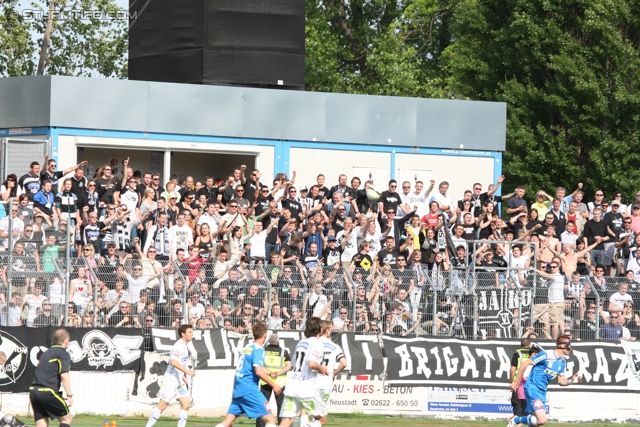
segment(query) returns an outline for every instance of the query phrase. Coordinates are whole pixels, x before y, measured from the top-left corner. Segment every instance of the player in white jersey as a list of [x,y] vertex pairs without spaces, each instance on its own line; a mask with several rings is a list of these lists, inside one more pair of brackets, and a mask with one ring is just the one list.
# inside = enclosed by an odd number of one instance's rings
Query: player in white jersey
[[185,427],[188,415],[188,411],[191,405],[187,387],[188,382],[185,374],[192,377],[195,376],[195,372],[186,367],[189,356],[189,351],[186,345],[193,339],[193,327],[189,324],[180,326],[178,330],[178,334],[181,338],[172,346],[169,363],[163,378],[163,383],[159,391],[160,402],[152,411],[146,427],[151,427],[157,422],[161,414],[166,408],[171,400],[175,397],[179,402],[181,406],[178,416],[177,427]]
[[306,425],[313,427],[320,427],[324,425],[327,419],[326,407],[317,389],[316,382],[318,375],[327,375],[327,366],[322,364],[324,350],[319,338],[323,322],[318,317],[312,317],[306,322],[305,337],[297,344],[292,360],[292,369],[289,373],[286,386],[284,391],[285,395],[280,415],[281,419],[280,427],[290,427],[296,414],[304,409],[310,415],[314,417],[314,421]]
[[[327,404],[333,387],[333,382],[339,373],[346,368],[347,362],[341,347],[330,339],[332,325],[332,321],[322,321],[322,327],[321,334],[319,339],[323,347],[323,359],[321,364],[327,367],[327,375],[318,375],[316,382],[316,387],[325,405]],[[305,413],[301,413],[300,418],[300,426],[303,427],[309,424],[308,417]]]

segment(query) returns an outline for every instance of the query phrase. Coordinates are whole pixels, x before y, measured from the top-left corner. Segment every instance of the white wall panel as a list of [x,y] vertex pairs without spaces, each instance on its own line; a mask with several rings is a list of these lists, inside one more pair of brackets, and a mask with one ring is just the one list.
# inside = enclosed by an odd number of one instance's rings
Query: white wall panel
[[[378,181],[383,181],[385,186],[390,176],[391,153],[385,153],[362,151],[351,151],[316,149],[299,148],[290,148],[290,170],[297,170],[296,187],[304,185],[308,187],[315,184],[317,175],[321,173],[325,175],[327,188],[337,184],[339,174],[347,174],[349,185],[355,169],[359,173],[370,170],[379,186]],[[369,176],[359,176],[363,184]]]
[[[465,190],[472,190],[474,182],[481,182],[484,192],[489,184],[493,182],[494,176],[494,157],[473,157],[417,154],[396,154],[396,177],[404,175],[401,170],[424,170],[427,177],[431,172],[431,178],[437,181],[433,190],[437,192],[438,184],[442,181],[448,181],[450,185],[448,195],[456,202],[462,198]],[[414,175],[410,172],[409,176]]]

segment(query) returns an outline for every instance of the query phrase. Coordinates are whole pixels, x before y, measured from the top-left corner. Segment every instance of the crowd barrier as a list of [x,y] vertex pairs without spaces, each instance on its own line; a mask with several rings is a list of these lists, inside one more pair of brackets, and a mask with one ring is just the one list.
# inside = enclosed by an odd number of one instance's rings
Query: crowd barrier
[[[336,381],[329,404],[329,412],[351,412],[413,416],[506,418],[511,410],[508,391],[510,359],[518,345],[517,341],[502,339],[475,341],[452,337],[405,337],[389,335],[378,336],[342,332],[332,339],[342,346],[347,362],[347,369]],[[147,415],[158,400],[158,393],[168,358],[167,352],[178,337],[175,329],[152,328],[150,337],[154,352],[143,352],[144,330],[137,328],[71,329],[71,378],[74,390],[74,413],[115,414],[119,416]],[[582,372],[583,382],[564,389],[552,384],[549,395],[548,410],[551,419],[589,421],[597,419],[624,421],[640,419],[640,343],[584,341],[575,344],[567,365],[568,373]],[[251,336],[219,328],[195,331],[193,340],[189,345],[196,373],[190,393],[193,416],[222,416],[230,403],[234,368],[241,349],[251,341]],[[0,389],[4,412],[25,414],[29,411],[28,396],[24,391],[29,385],[39,356],[50,344],[50,337],[55,327],[36,329],[20,328],[0,328],[3,343],[1,349],[8,357],[4,369],[0,371]],[[282,348],[292,351],[303,335],[300,331],[277,331]],[[553,342],[541,341],[543,348],[553,348]],[[177,409],[174,404],[168,414],[176,415]]]
[[194,261],[157,261],[130,255],[105,257],[87,256],[65,258],[59,253],[44,253],[37,257],[14,251],[11,255],[5,254],[0,273],[2,282],[0,325],[39,327],[53,325],[77,327],[149,327],[174,328],[187,322],[199,329],[220,327],[239,333],[247,333],[255,321],[266,321],[271,329],[303,330],[306,317],[316,316],[334,323],[334,332],[359,332],[375,334],[456,336],[467,339],[516,338],[527,336],[549,340],[561,333],[579,340],[597,339],[601,328],[609,319],[611,298],[622,285],[627,285],[630,300],[620,312],[621,324],[629,331],[630,339],[640,339],[640,319],[637,308],[640,303],[640,284],[627,277],[595,276],[565,277],[561,308],[549,303],[549,279],[531,269],[495,268],[489,271],[468,267],[453,267],[448,270],[428,270],[421,264],[412,269],[372,268],[368,271],[337,266],[308,268],[288,265],[234,264]]

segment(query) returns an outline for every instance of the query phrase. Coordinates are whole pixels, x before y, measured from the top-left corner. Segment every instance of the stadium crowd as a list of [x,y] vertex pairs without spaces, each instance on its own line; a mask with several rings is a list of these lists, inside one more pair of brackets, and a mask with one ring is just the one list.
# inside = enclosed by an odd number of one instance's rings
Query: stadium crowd
[[[503,290],[521,302],[509,307],[517,322],[488,326],[480,338],[523,335],[554,339],[563,334],[580,339],[640,339],[640,263],[640,190],[627,206],[618,191],[608,200],[602,190],[596,191],[594,200],[585,201],[581,183],[570,195],[562,186],[551,195],[539,189],[532,204],[526,201],[524,185],[503,196],[496,195],[505,177],[485,188],[477,182],[461,195],[449,195],[447,182],[389,182],[383,192],[357,177],[318,175],[315,183],[296,183],[296,172],[268,177],[239,165],[222,179],[173,175],[163,184],[158,173],[133,170],[127,158],[118,174],[110,163],[99,168],[93,177],[84,176],[86,161],[60,172],[55,160],[46,158],[42,165],[34,161],[24,176],[8,175],[0,187],[0,246],[4,251],[0,268],[0,325],[41,327],[65,322],[78,327],[177,327],[188,321],[196,328],[222,328],[248,334],[256,321],[266,321],[270,329],[304,329],[305,319],[316,316],[333,322],[334,331],[358,331],[373,334],[459,334],[454,327],[459,324],[466,337],[475,333],[484,318],[497,317],[504,307],[477,306],[478,290]],[[65,273],[67,252],[71,255],[68,287]],[[531,304],[522,304],[526,290],[533,290]]]

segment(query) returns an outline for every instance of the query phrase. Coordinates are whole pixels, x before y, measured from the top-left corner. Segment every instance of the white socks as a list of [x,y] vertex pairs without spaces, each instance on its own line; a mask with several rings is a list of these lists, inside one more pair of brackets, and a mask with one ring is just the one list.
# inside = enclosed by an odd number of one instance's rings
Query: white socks
[[315,420],[307,424],[311,427],[322,427],[322,425],[319,420]]
[[185,427],[186,425],[187,420],[188,416],[188,411],[182,410],[180,410],[178,416],[178,422],[177,427]]
[[161,412],[157,407],[152,410],[152,411],[149,419],[146,425],[146,427],[152,427],[157,421],[161,415]]
[[265,424],[265,427],[277,427],[276,424]]
[[306,427],[309,423],[309,419],[308,415],[304,414],[306,415],[300,415],[300,427]]

